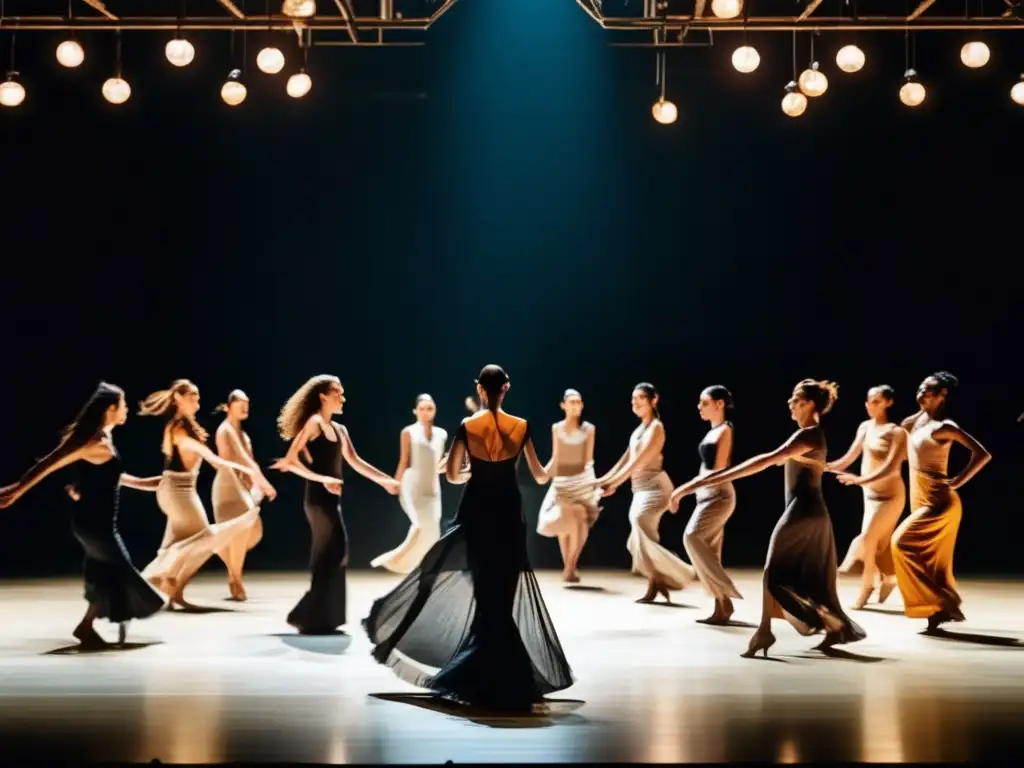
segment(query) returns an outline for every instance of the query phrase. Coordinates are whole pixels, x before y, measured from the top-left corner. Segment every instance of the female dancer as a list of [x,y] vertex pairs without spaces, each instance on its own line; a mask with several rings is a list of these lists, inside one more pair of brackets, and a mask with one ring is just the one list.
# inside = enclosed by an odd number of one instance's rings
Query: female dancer
[[268,495],[274,490],[251,467],[220,458],[204,444],[209,435],[194,419],[200,404],[199,389],[187,379],[178,379],[169,388],[149,395],[140,405],[140,416],[169,416],[163,432],[162,449],[166,464],[157,491],[157,503],[167,519],[164,537],[156,557],[141,574],[170,598],[170,605],[188,609],[194,608],[184,600],[183,591],[188,582],[213,554],[226,548],[238,537],[246,540],[259,515],[259,508],[254,508],[227,522],[211,525],[196,488],[197,478],[204,459],[219,470],[237,471],[255,480]]
[[631,480],[633,497],[629,512],[631,533],[626,545],[633,558],[633,572],[648,578],[647,593],[637,602],[652,603],[659,593],[670,603],[669,590],[680,590],[696,578],[694,570],[671,551],[661,546],[658,528],[661,517],[668,509],[672,485],[669,477],[663,469],[663,452],[665,433],[658,409],[659,394],[653,384],[643,382],[634,387],[631,402],[633,412],[642,422],[631,436],[628,449],[610,470],[595,482],[606,497],[627,480]]
[[[722,551],[725,525],[735,510],[736,502],[735,492],[731,483],[723,483],[711,488],[704,488],[696,493],[697,504],[684,533],[684,545],[698,577],[708,594],[715,599],[714,612],[701,623],[727,625],[734,611],[732,598],[743,598],[722,566]],[[733,441],[733,426],[725,419],[726,411],[733,407],[733,397],[725,386],[715,385],[707,388],[701,393],[698,405],[700,417],[712,425],[697,448],[701,462],[697,478],[730,467]]]
[[73,532],[85,551],[83,570],[87,610],[72,635],[87,649],[103,649],[109,645],[94,628],[95,619],[106,619],[119,625],[119,643],[124,643],[128,620],[149,617],[163,607],[165,601],[134,568],[117,528],[119,493],[121,485],[139,490],[156,491],[160,477],[138,478],[123,472],[123,465],[112,439],[113,429],[125,423],[128,412],[124,392],[113,384],[101,383],[68,429],[57,448],[26,472],[19,482],[0,490],[0,509],[8,507],[48,475],[68,465],[75,464],[78,471],[74,497],[77,501],[72,518]]
[[[348,543],[341,508],[343,458],[358,472],[393,493],[398,493],[398,482],[366,462],[356,453],[346,428],[331,419],[343,411],[344,390],[338,378],[331,375],[319,375],[311,378],[290,397],[283,407],[278,419],[279,432],[283,439],[291,441],[286,457],[275,462],[272,468],[293,473],[306,480],[304,509],[311,532],[311,586],[287,617],[287,622],[302,634],[331,634],[346,623],[346,571],[348,559]],[[304,465],[299,456],[305,457],[309,466]]]
[[[991,456],[974,438],[952,421],[945,418],[947,399],[959,382],[957,378],[948,372],[939,372],[925,378],[917,391],[917,402],[921,410],[901,423],[909,433],[909,455],[912,513],[897,529],[891,542],[897,580],[904,603],[905,615],[911,618],[928,618],[928,632],[935,632],[942,623],[965,620],[953,573],[953,555],[962,512],[960,499],[956,491],[990,461]],[[958,442],[972,453],[966,467],[955,477],[948,477],[948,456],[953,442]]]
[[[242,429],[242,422],[249,417],[250,398],[242,391],[237,389],[230,393],[226,402],[219,405],[215,411],[227,414],[215,433],[217,452],[221,458],[250,467],[261,486],[255,486],[249,479],[228,468],[218,468],[212,488],[212,500],[216,522],[221,523],[237,518],[259,505],[265,488],[267,497],[272,501],[276,498],[276,491],[266,479],[255,460],[250,436]],[[242,574],[246,554],[261,540],[263,531],[261,518],[257,518],[247,537],[237,537],[219,553],[227,568],[231,597],[238,601],[246,601],[247,597],[242,581]]]
[[823,650],[836,644],[853,642],[864,638],[866,633],[843,612],[837,593],[836,551],[831,521],[822,493],[820,480],[823,473],[827,448],[820,418],[831,409],[837,397],[838,386],[831,382],[806,379],[797,384],[788,403],[792,418],[800,427],[784,444],[772,452],[751,458],[731,468],[713,472],[679,487],[672,493],[672,504],[676,507],[682,497],[701,488],[713,486],[758,473],[777,464],[785,464],[786,508],[771,537],[764,575],[762,619],[744,656],[751,657],[759,650],[765,654],[776,639],[771,631],[771,618],[786,618],[801,634],[808,635],[825,630],[826,636],[818,647]]
[[434,425],[437,409],[433,399],[428,393],[417,396],[414,412],[417,422],[404,428],[400,435],[400,460],[395,476],[401,487],[399,499],[403,510],[410,519],[411,525],[406,537],[400,546],[371,560],[371,567],[382,567],[396,573],[406,574],[419,565],[423,557],[440,537],[441,499],[439,472],[445,471],[447,431]]
[[596,435],[596,427],[582,420],[583,402],[581,394],[576,389],[567,389],[563,396],[561,406],[566,418],[552,426],[552,457],[544,469],[552,479],[552,484],[544,498],[539,515],[537,531],[542,536],[557,536],[564,566],[563,581],[573,583],[580,581],[577,569],[579,558],[587,539],[589,527],[593,525],[601,511],[598,502],[600,495],[595,485],[593,458]]
[[[859,561],[863,563],[862,590],[853,608],[863,609],[873,591],[876,565],[881,577],[878,603],[883,603],[897,584],[891,551],[891,537],[905,505],[906,493],[900,472],[902,463],[906,457],[907,432],[888,420],[888,411],[894,400],[894,391],[889,385],[879,385],[868,390],[865,408],[870,418],[859,425],[853,444],[843,457],[824,466],[826,471],[839,473],[838,480],[846,485],[860,485],[864,490],[864,512],[861,534],[854,539],[838,573],[849,573]],[[843,472],[863,452],[860,476]]]
[[447,477],[454,482],[462,481],[462,457],[469,455],[473,466],[453,525],[413,571],[391,592],[375,602],[364,624],[378,662],[390,666],[401,679],[470,706],[495,710],[528,711],[548,693],[569,687],[574,682],[526,554],[526,527],[515,469],[523,454],[535,480],[542,485],[548,478],[536,455],[527,421],[504,412],[501,407],[510,382],[502,368],[491,364],[480,371],[477,388],[485,408],[462,422],[455,436],[447,462]]

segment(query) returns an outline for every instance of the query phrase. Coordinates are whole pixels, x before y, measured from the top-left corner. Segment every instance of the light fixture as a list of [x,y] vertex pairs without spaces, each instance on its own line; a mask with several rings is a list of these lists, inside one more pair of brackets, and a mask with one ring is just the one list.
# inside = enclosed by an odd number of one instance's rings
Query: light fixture
[[282,14],[291,18],[309,18],[315,15],[316,11],[316,5],[315,0],[283,0],[282,7]]
[[5,81],[0,84],[0,106],[13,108],[21,105],[25,99],[26,95],[25,89],[19,81],[19,73],[15,71],[11,71],[7,73]]
[[678,118],[678,110],[676,106],[673,102],[660,97],[652,106],[652,116],[659,124],[666,125],[675,123]]
[[711,7],[713,15],[719,18],[726,19],[733,19],[740,15],[742,8],[742,0],[712,0]]
[[732,55],[732,64],[737,71],[741,73],[747,74],[756,70],[760,63],[760,55],[754,47],[748,45],[744,45],[735,49]]
[[960,56],[962,63],[969,68],[979,68],[984,66],[990,61],[990,49],[984,42],[978,41],[971,41],[963,45],[961,49]]
[[82,47],[75,39],[70,39],[64,41],[59,44],[56,50],[56,56],[58,63],[67,68],[75,68],[79,66],[83,63],[85,55]]
[[1016,104],[1024,106],[1024,74],[1021,75],[1021,80],[1011,88],[1010,93],[1011,98]]
[[121,77],[118,76],[107,79],[103,84],[102,89],[102,93],[104,97],[109,103],[117,105],[123,104],[130,98],[131,92],[130,84]]
[[826,76],[819,69],[819,63],[815,61],[799,75],[798,85],[801,92],[808,97],[815,98],[820,96],[825,93],[828,87],[828,81]]
[[165,55],[168,61],[173,65],[177,67],[185,67],[193,62],[195,55],[195,49],[191,42],[182,38],[176,37],[166,43],[165,50]]
[[229,74],[227,79],[222,86],[220,94],[223,101],[230,106],[238,106],[246,99],[247,93],[247,88],[241,81],[241,71],[238,69],[233,69]]
[[899,94],[900,99],[903,104],[909,107],[915,107],[920,105],[925,99],[926,95],[926,91],[924,87],[917,79],[917,74],[915,70],[911,68],[905,72],[905,81],[900,89]]
[[781,103],[782,111],[788,116],[792,118],[798,117],[804,114],[808,104],[807,98],[803,93],[798,90],[798,86],[796,82],[792,81],[785,87],[786,93]]
[[854,73],[859,71],[864,67],[866,60],[865,52],[856,45],[848,44],[839,49],[836,56],[836,63],[840,70],[847,73]]
[[273,75],[281,72],[285,64],[285,58],[282,52],[277,47],[266,47],[259,51],[256,62],[259,69],[264,73]]
[[286,86],[286,90],[288,95],[293,98],[302,98],[311,91],[312,81],[308,73],[303,69],[298,73],[291,75],[288,80]]

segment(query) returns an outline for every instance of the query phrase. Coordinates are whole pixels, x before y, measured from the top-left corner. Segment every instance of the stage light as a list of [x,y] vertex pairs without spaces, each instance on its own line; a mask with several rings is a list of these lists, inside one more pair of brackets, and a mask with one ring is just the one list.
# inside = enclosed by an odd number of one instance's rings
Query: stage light
[[167,42],[165,49],[165,55],[168,61],[173,65],[177,67],[184,67],[188,65],[193,61],[195,54],[194,46],[187,40],[179,38],[175,38]]
[[990,58],[990,49],[984,42],[976,41],[972,41],[963,45],[960,54],[961,60],[964,65],[971,68],[979,68],[985,66],[988,62]]
[[291,18],[309,18],[315,15],[316,11],[316,5],[315,0],[283,0],[282,7],[282,14]]
[[732,64],[737,71],[741,73],[747,74],[756,70],[760,63],[760,55],[754,47],[748,45],[744,45],[736,48],[732,55]]
[[905,74],[905,82],[899,92],[899,96],[902,103],[909,107],[915,107],[920,105],[925,99],[926,91],[923,85],[916,80],[917,75],[916,71],[912,69],[908,69]]
[[84,60],[84,50],[80,44],[74,40],[65,40],[59,44],[56,50],[56,57],[58,62],[63,66],[69,68],[75,68],[81,65]]
[[246,99],[247,93],[246,86],[240,81],[241,73],[240,69],[234,69],[229,73],[228,78],[223,85],[221,91],[221,98],[228,106],[235,106],[239,105]]
[[1024,74],[1022,74],[1020,82],[1016,83],[1011,89],[1010,94],[1011,98],[1016,104],[1024,106]]
[[306,95],[311,90],[312,82],[311,78],[304,70],[289,77],[286,86],[287,94],[293,98],[300,98]]
[[284,68],[285,60],[283,53],[277,47],[265,47],[258,53],[256,62],[259,70],[267,74],[278,74]]
[[668,100],[661,98],[652,107],[652,115],[659,124],[668,125],[676,122],[678,115],[678,110],[675,104]]
[[788,116],[793,118],[801,116],[806,110],[808,103],[806,96],[798,90],[797,83],[791,81],[786,87],[786,94],[781,103],[782,111]]
[[840,70],[847,73],[854,73],[859,71],[864,67],[866,60],[865,52],[856,45],[851,44],[842,47],[837,53],[836,58],[836,63]]
[[131,93],[131,89],[127,81],[118,76],[110,78],[104,82],[102,89],[102,93],[105,99],[112,104],[119,105],[125,103],[130,97]]
[[25,89],[18,80],[19,73],[12,71],[7,73],[6,80],[0,84],[0,106],[13,108],[21,105],[25,99],[26,95]]
[[740,15],[742,8],[742,4],[741,0],[712,0],[711,8],[713,14],[717,17],[724,19],[733,19]]
[[805,69],[800,75],[798,81],[798,85],[801,92],[808,97],[815,98],[820,96],[825,93],[828,87],[828,81],[824,73],[820,72],[818,62],[813,62],[808,69]]

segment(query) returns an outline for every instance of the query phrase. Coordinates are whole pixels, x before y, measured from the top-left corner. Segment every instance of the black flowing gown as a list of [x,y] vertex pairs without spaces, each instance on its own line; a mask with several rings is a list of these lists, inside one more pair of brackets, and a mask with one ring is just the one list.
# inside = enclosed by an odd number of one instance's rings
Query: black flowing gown
[[98,608],[97,617],[118,623],[149,617],[164,608],[164,599],[136,570],[118,531],[117,523],[121,476],[123,469],[121,458],[115,450],[111,459],[101,465],[80,461],[75,464],[75,486],[80,498],[73,506],[72,528],[85,553],[83,568],[86,601]]
[[[304,508],[311,534],[311,551],[310,558],[311,586],[287,617],[288,624],[297,628],[301,634],[332,634],[346,622],[348,543],[342,512],[340,496],[331,493],[319,482],[305,481]],[[308,467],[313,473],[342,478],[342,436],[337,426],[331,423],[335,440],[329,440],[323,433],[308,443],[306,447],[312,460]]]
[[513,457],[494,462],[469,454],[465,422],[453,438],[465,445],[472,472],[451,527],[414,570],[391,592],[375,602],[363,624],[374,647],[373,657],[407,682],[463,704],[498,710],[528,711],[548,693],[568,688],[574,681],[526,554],[526,527],[515,469],[529,435],[529,426]]

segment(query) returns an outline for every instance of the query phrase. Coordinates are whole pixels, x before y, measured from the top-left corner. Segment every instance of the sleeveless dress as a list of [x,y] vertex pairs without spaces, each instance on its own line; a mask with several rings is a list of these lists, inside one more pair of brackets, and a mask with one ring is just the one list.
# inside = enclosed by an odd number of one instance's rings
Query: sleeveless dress
[[[662,456],[660,455],[650,462],[644,470],[632,474],[631,481],[632,499],[629,511],[631,530],[626,546],[632,557],[632,572],[649,579],[655,576],[671,590],[680,590],[697,578],[694,569],[673,552],[660,545],[659,525],[661,517],[668,510],[670,497],[673,489],[670,478],[662,468]],[[645,436],[656,420],[647,426],[642,425],[635,430],[630,440],[631,458],[643,450]]]
[[801,634],[810,635],[826,629],[821,613],[829,614],[843,623],[843,628],[839,631],[840,643],[855,642],[866,637],[865,632],[845,614],[840,603],[837,590],[837,557],[832,524],[822,492],[821,482],[827,451],[824,434],[820,426],[808,429],[818,446],[799,457],[788,459],[785,464],[785,511],[775,527],[770,541],[764,577],[766,587],[781,609],[782,614],[774,617],[787,619]]
[[[731,482],[707,488],[702,488],[695,492],[696,506],[684,533],[684,546],[698,578],[708,594],[716,599],[728,598],[743,599],[741,595],[722,565],[722,553],[725,525],[735,510],[736,502],[735,490]],[[698,476],[702,477],[713,471],[717,460],[718,442],[725,427],[732,427],[727,422],[708,431],[698,447],[701,464]]]
[[[257,507],[258,503],[252,492],[252,482],[250,478],[230,468],[218,468],[213,482],[211,495],[215,522],[222,523],[235,519]],[[251,528],[246,540],[246,549],[251,550],[261,540],[263,532],[262,519],[258,518]],[[237,435],[249,457],[253,459],[251,439],[244,431],[238,431]],[[220,457],[226,460],[241,464],[243,457],[237,455],[237,451],[232,447]],[[228,421],[224,421],[217,430],[235,429]],[[229,445],[234,445],[233,441],[229,441]]]
[[403,680],[447,698],[476,707],[527,711],[546,694],[572,686],[573,678],[528,559],[526,548],[526,525],[515,470],[524,445],[529,438],[529,425],[514,457],[494,462],[470,454],[464,422],[453,439],[464,444],[471,463],[471,472],[452,526],[425,556],[419,568],[411,572],[395,589],[375,602],[363,623],[373,647],[373,657]]
[[[304,509],[311,532],[311,550],[310,557],[311,587],[287,616],[287,623],[305,634],[331,634],[347,622],[347,581],[348,547],[347,534],[342,515],[341,496],[330,493],[320,482],[305,482]],[[341,478],[343,467],[341,430],[333,422],[329,425],[334,432],[334,440],[327,439],[321,426],[321,434],[307,443],[306,447],[312,460],[308,467],[314,473]]]
[[410,438],[410,465],[402,475],[399,501],[411,524],[405,540],[400,546],[371,560],[371,567],[381,567],[396,573],[406,574],[419,565],[424,555],[440,539],[440,524],[442,512],[438,465],[443,455],[447,439],[447,432],[437,426],[432,427],[431,439],[427,438],[425,428],[418,422],[407,428]]
[[892,550],[897,580],[904,604],[905,616],[912,618],[927,618],[941,611],[947,611],[954,621],[962,621],[961,602],[953,573],[953,557],[962,511],[959,495],[949,486],[948,459],[952,441],[941,443],[934,439],[934,432],[948,422],[929,421],[911,431],[908,448],[910,470],[912,514],[899,526],[892,539]]
[[[865,539],[877,541],[876,565],[883,578],[891,579],[895,573],[891,548],[891,537],[906,504],[906,489],[899,473],[888,478],[880,479],[863,486],[864,510],[861,533],[852,541],[845,558],[839,569],[840,574],[851,572],[857,564],[863,562]],[[870,429],[865,437],[860,472],[861,476],[868,476],[884,465],[891,449],[895,430],[901,428],[893,423],[887,430],[872,433]]]
[[112,458],[100,465],[80,461],[75,464],[75,486],[80,498],[73,506],[72,527],[74,535],[84,550],[83,576],[85,585],[84,596],[86,601],[98,608],[97,617],[116,623],[145,618],[159,611],[165,604],[164,598],[151,586],[133,566],[128,552],[119,533],[117,523],[121,474],[124,466],[115,449]]
[[559,466],[553,468],[556,473],[574,469],[579,471],[555,475],[543,500],[538,518],[537,533],[543,536],[558,536],[564,506],[581,506],[586,512],[588,525],[593,526],[601,510],[599,505],[600,491],[595,485],[596,478],[593,462],[585,462],[586,445],[593,427],[585,421],[580,429],[570,436],[563,428],[554,429],[554,439],[559,441]]

